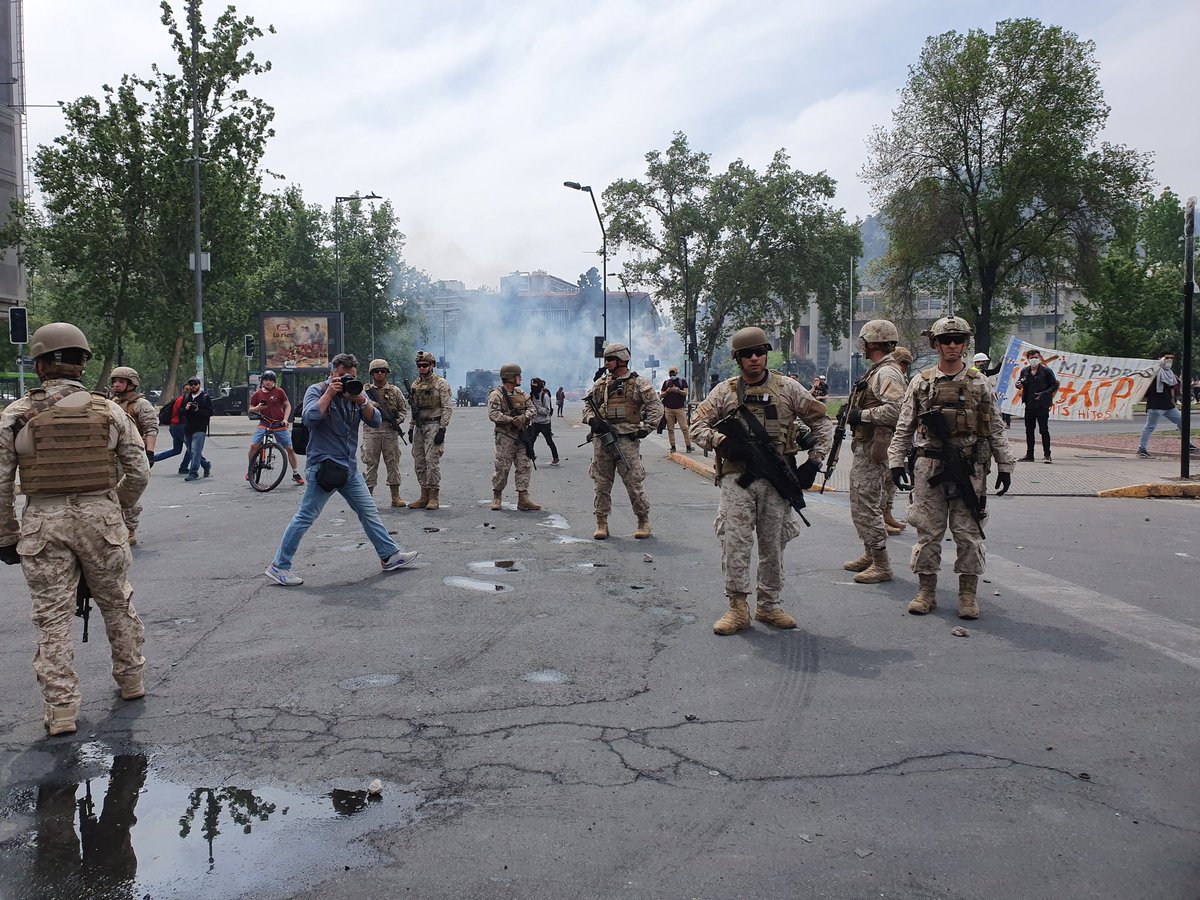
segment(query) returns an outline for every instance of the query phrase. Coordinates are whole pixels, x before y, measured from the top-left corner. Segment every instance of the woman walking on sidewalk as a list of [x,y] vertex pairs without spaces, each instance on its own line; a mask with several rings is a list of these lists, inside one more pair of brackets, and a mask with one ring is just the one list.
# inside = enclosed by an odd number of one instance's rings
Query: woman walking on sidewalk
[[[1173,371],[1174,353],[1166,353],[1160,358],[1158,370],[1144,396],[1147,407],[1147,420],[1140,438],[1137,457],[1147,459],[1152,458],[1148,451],[1148,440],[1163,419],[1174,424],[1182,436],[1182,425],[1180,413],[1176,407],[1181,391],[1180,381]],[[1200,451],[1189,439],[1188,447],[1190,453],[1194,454]]]

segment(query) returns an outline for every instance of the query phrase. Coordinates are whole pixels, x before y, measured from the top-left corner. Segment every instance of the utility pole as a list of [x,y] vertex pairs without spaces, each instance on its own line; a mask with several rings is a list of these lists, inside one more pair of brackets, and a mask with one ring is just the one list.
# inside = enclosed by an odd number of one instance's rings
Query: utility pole
[[198,81],[199,37],[198,10],[196,0],[189,0],[189,20],[191,33],[190,82],[192,112],[194,237],[194,259],[193,263],[195,300],[194,320],[196,375],[201,381],[201,387],[205,387],[205,368],[204,363],[205,347],[203,327],[203,301],[200,166],[200,115]]

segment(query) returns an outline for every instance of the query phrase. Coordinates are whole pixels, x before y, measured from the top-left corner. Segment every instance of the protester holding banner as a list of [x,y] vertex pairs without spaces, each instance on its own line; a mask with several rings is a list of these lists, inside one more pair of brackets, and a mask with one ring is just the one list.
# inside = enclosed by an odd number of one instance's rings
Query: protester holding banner
[[1043,463],[1051,464],[1051,442],[1048,424],[1051,407],[1059,387],[1058,381],[1049,367],[1043,366],[1040,351],[1031,348],[1026,355],[1028,365],[1022,369],[1017,381],[1021,399],[1025,407],[1025,418],[1027,453],[1021,461],[1034,461],[1035,429],[1040,430],[1043,452]]
[[[1174,353],[1167,353],[1162,356],[1145,395],[1147,410],[1147,421],[1141,434],[1137,456],[1146,459],[1152,458],[1148,451],[1148,441],[1160,422],[1164,419],[1174,424],[1182,436],[1182,425],[1180,413],[1176,406],[1181,393],[1181,385],[1180,380],[1173,371]],[[1188,442],[1189,452],[1193,454],[1200,452],[1196,446]]]

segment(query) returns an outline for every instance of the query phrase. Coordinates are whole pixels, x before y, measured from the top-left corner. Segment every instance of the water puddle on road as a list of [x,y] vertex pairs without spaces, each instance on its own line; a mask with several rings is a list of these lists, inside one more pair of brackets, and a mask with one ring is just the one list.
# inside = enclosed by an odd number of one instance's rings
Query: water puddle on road
[[471,570],[477,573],[487,575],[501,575],[525,571],[525,566],[520,560],[506,559],[504,560],[494,560],[471,562],[468,565]]
[[571,526],[565,517],[559,514],[550,514],[543,522],[539,523],[541,527],[563,530],[569,530]]
[[522,676],[522,680],[533,683],[544,684],[565,684],[570,682],[570,677],[566,674],[560,671],[551,669],[546,669],[527,673]]
[[116,897],[205,898],[251,894],[289,894],[337,874],[384,861],[360,838],[379,829],[411,824],[417,818],[418,796],[388,784],[377,798],[361,788],[325,787],[308,794],[269,786],[233,784],[188,785],[162,777],[148,754],[116,754],[95,743],[80,746],[77,759],[55,778],[5,789],[0,797],[0,896],[36,898]]
[[469,590],[494,594],[513,591],[512,586],[460,576],[448,576],[443,579],[443,583],[448,586],[461,588]]

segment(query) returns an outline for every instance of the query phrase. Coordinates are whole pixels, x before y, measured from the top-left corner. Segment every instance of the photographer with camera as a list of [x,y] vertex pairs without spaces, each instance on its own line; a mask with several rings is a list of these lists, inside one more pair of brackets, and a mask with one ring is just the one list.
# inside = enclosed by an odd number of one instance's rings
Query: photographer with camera
[[416,551],[404,551],[391,539],[357,466],[356,456],[360,422],[378,428],[383,422],[380,411],[364,392],[364,384],[357,379],[358,360],[351,354],[341,353],[331,359],[331,376],[324,382],[313,385],[306,391],[302,408],[302,420],[309,432],[306,466],[306,490],[298,510],[286,530],[273,560],[264,573],[281,586],[302,585],[303,580],[291,572],[292,561],[302,539],[335,491],[340,494],[355,513],[379,557],[383,571],[391,571],[405,567],[418,555]]
[[199,378],[193,377],[187,382],[182,412],[184,423],[184,436],[190,459],[189,471],[185,481],[193,481],[199,478],[199,471],[202,467],[205,479],[211,475],[212,463],[203,457],[203,450],[213,409],[211,399],[201,386]]

